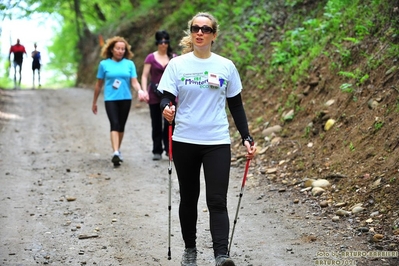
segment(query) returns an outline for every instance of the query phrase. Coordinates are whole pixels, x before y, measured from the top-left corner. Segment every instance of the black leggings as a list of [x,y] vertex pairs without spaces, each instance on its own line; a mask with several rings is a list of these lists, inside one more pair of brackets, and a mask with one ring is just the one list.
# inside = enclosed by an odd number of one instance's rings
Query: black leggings
[[131,104],[131,100],[118,100],[116,101],[105,101],[105,107],[108,118],[110,122],[110,131],[124,132],[125,126],[130,110]]
[[[169,127],[169,123],[164,117],[163,119],[162,111],[161,111],[159,103],[155,104],[149,104],[150,114],[151,118],[152,132],[153,147],[152,152],[154,154],[162,154],[164,150],[169,153],[169,142],[168,135]],[[173,128],[174,126],[174,121],[172,126]]]
[[215,256],[227,254],[228,250],[229,220],[227,209],[227,196],[231,159],[231,152],[229,144],[217,145],[201,145],[191,144],[173,141],[173,158],[178,178],[180,191],[180,198],[179,215],[183,238],[186,248],[192,248],[196,246],[196,227],[198,214],[197,206],[200,193],[200,174],[201,164],[203,167],[205,180],[206,194],[206,200],[209,211],[210,219],[210,228]]

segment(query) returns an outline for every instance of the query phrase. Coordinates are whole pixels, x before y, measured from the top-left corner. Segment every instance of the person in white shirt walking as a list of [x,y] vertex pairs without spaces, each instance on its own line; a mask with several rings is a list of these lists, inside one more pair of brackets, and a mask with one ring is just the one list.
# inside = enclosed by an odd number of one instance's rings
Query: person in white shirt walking
[[[180,196],[179,214],[180,222],[185,248],[182,258],[181,265],[186,266],[195,266],[197,255],[196,240],[197,208],[200,191],[200,170],[203,166],[206,188],[206,199],[210,217],[210,229],[216,266],[231,266],[235,265],[228,252],[229,219],[227,209],[227,195],[230,172],[231,158],[231,144],[229,132],[229,124],[225,108],[226,98],[231,115],[242,138],[242,143],[247,152],[247,158],[251,159],[255,156],[256,148],[250,135],[246,116],[241,97],[242,83],[238,72],[232,61],[210,51],[218,33],[218,24],[215,18],[209,13],[197,13],[188,23],[187,36],[183,37],[180,44],[183,48],[182,55],[171,59],[161,79],[158,89],[164,94],[160,104],[164,117],[170,122],[175,121],[172,146],[174,163],[178,177]],[[177,109],[175,105],[176,96],[179,99]]]

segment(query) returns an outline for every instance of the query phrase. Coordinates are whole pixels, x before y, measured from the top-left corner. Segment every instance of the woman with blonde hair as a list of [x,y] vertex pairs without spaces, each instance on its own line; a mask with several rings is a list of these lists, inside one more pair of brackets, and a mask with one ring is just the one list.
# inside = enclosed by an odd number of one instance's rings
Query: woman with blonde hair
[[132,99],[131,86],[138,92],[139,100],[144,102],[148,98],[148,94],[142,90],[137,78],[137,74],[135,64],[131,59],[133,55],[130,44],[122,37],[116,36],[107,40],[101,51],[101,55],[104,59],[99,64],[97,74],[97,81],[95,86],[92,106],[92,110],[95,115],[98,111],[97,100],[103,86],[104,88],[104,98],[106,111],[110,124],[110,136],[113,152],[111,162],[118,167],[123,160],[120,149],[124,135],[124,131],[130,110]]
[[[173,159],[179,182],[180,201],[179,210],[180,223],[185,247],[181,262],[182,266],[197,266],[196,229],[198,210],[198,201],[200,193],[200,170],[203,166],[206,189],[206,200],[209,211],[210,225],[215,261],[216,266],[235,266],[233,260],[229,257],[228,250],[229,220],[227,209],[227,196],[229,180],[231,159],[231,144],[229,132],[229,124],[225,108],[226,98],[230,112],[242,139],[242,143],[246,150],[246,157],[251,160],[255,155],[256,149],[250,135],[246,116],[241,97],[242,84],[237,69],[231,60],[211,52],[212,45],[218,34],[218,24],[215,18],[209,13],[197,13],[188,23],[187,36],[183,37],[180,43],[183,48],[183,54],[170,61],[161,79],[158,89],[164,94],[160,104],[164,117],[170,122],[175,119],[176,126],[173,135]],[[178,96],[178,108],[175,108],[175,100]]]

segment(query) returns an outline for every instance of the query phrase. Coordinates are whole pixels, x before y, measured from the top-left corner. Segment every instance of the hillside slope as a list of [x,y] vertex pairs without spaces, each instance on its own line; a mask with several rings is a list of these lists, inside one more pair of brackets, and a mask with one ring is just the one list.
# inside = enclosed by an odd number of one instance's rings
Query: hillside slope
[[[353,206],[361,204],[364,209],[361,213],[343,219],[356,221],[359,228],[364,226],[384,235],[384,242],[376,244],[386,246],[390,249],[396,249],[399,238],[399,199],[398,195],[399,187],[399,120],[398,111],[399,89],[398,71],[391,72],[394,60],[390,60],[387,65],[371,73],[371,81],[350,94],[343,93],[338,89],[343,82],[341,77],[334,75],[328,67],[328,58],[321,57],[313,62],[314,69],[310,74],[309,79],[303,81],[297,92],[296,98],[298,110],[292,120],[282,121],[285,114],[292,109],[280,111],[282,104],[278,99],[288,97],[289,91],[277,89],[268,95],[262,96],[247,105],[255,109],[264,110],[264,114],[252,112],[253,130],[256,134],[261,154],[258,164],[259,184],[263,183],[262,179],[267,178],[279,183],[290,186],[299,191],[304,188],[307,179],[327,179],[331,184],[321,196],[313,196],[311,191],[300,193],[306,198],[316,199],[319,203],[328,202],[329,207],[325,209],[325,217],[331,219],[340,208],[351,212]],[[260,126],[255,124],[257,115],[268,118],[267,122]],[[327,132],[324,127],[330,118],[336,122]],[[249,99],[256,97],[256,93],[251,91]],[[371,40],[363,43],[373,45],[375,41]],[[356,64],[359,66],[366,63],[361,61]],[[379,45],[374,48],[379,49]]]
[[[341,217],[341,221],[349,221],[354,226],[354,233],[359,234],[359,228],[366,228],[363,234],[365,241],[377,234],[382,234],[382,240],[370,241],[370,248],[397,250],[399,237],[399,115],[399,95],[398,2],[396,6],[387,4],[381,15],[385,20],[375,21],[375,27],[370,28],[370,34],[355,42],[349,37],[338,46],[335,42],[327,43],[322,52],[311,62],[305,75],[294,83],[289,80],[296,74],[295,69],[285,73],[281,64],[274,73],[274,78],[266,78],[264,82],[267,89],[259,90],[254,82],[246,82],[253,85],[246,88],[245,97],[252,121],[252,128],[262,152],[258,162],[259,184],[265,184],[265,178],[298,191],[304,199],[316,200],[324,210],[323,218],[332,219],[341,209],[349,212],[347,217]],[[302,192],[309,183],[308,179],[327,179],[330,184],[322,195],[314,196],[310,190]],[[308,3],[301,8],[308,8],[308,14],[314,12],[315,1],[302,1]],[[258,72],[243,78],[249,80],[257,80]],[[328,120],[335,122],[329,131],[324,129]],[[360,213],[353,213],[353,206],[362,206]],[[360,72],[367,78],[362,82],[356,74]],[[298,59],[305,60],[306,54]],[[289,25],[288,18],[283,25]],[[342,56],[344,50],[348,58]],[[351,88],[345,91],[345,85]],[[352,26],[348,22],[345,27]],[[290,29],[284,28],[282,32]]]

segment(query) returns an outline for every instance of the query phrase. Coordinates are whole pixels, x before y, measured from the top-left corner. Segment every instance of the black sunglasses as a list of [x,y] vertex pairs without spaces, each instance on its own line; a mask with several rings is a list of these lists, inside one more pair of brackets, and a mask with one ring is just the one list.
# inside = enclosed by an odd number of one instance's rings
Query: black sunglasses
[[162,41],[158,41],[157,44],[169,44],[169,40],[160,40]]
[[196,25],[192,25],[190,28],[191,33],[198,33],[200,29],[204,34],[209,34],[214,32],[214,29],[208,26],[205,26],[207,25],[201,27]]

